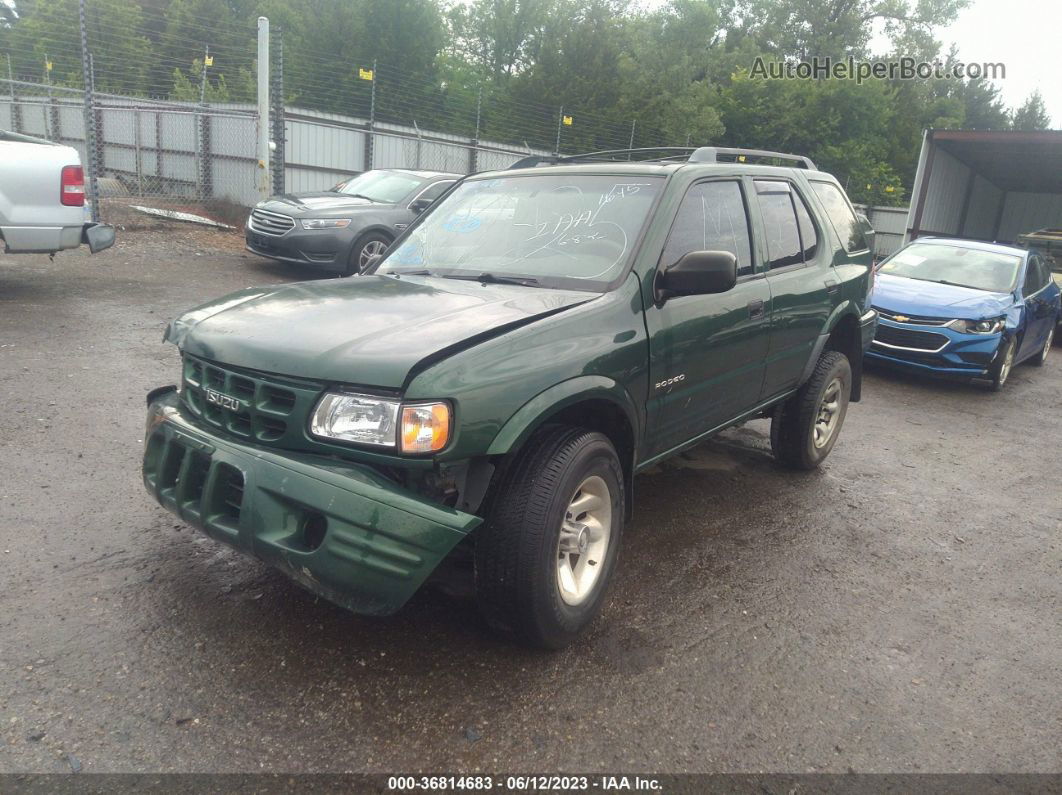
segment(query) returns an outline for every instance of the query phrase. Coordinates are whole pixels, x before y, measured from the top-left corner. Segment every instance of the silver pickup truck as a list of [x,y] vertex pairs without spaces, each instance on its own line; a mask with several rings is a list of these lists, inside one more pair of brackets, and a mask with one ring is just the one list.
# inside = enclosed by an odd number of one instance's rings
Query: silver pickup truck
[[61,250],[76,248],[86,242],[93,254],[113,245],[115,237],[113,226],[92,223],[86,210],[84,176],[78,152],[74,148],[39,139],[0,130],[0,237],[5,253],[54,253]]

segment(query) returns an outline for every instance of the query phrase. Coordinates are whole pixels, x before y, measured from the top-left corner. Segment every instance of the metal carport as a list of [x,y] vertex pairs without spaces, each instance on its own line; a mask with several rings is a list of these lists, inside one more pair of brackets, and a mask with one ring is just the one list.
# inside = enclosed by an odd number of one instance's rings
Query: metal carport
[[906,240],[928,235],[1013,243],[1019,234],[1047,227],[1062,227],[1062,131],[931,130],[925,132],[912,193],[914,199],[908,212]]

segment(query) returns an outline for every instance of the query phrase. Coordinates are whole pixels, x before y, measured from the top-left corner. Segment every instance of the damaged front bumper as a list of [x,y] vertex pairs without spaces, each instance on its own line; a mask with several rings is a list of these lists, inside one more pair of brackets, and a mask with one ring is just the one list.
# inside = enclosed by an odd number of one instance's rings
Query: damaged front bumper
[[311,456],[268,450],[223,439],[199,429],[180,414],[175,387],[150,392],[143,469],[144,485],[160,504],[212,537],[281,570],[314,593],[358,613],[384,615],[398,611],[450,551],[481,522],[481,518],[433,503],[404,489],[365,466]]

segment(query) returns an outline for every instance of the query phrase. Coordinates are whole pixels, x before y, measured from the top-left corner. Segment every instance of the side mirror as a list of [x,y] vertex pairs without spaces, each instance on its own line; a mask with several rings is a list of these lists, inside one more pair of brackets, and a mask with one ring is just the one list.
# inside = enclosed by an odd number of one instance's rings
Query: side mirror
[[431,199],[420,198],[415,200],[409,205],[409,209],[415,214],[420,214],[430,207],[435,201]]
[[737,278],[737,258],[733,253],[725,251],[693,251],[686,254],[678,261],[664,270],[658,272],[656,283],[657,300],[661,303],[671,297],[694,295],[723,293],[733,288]]

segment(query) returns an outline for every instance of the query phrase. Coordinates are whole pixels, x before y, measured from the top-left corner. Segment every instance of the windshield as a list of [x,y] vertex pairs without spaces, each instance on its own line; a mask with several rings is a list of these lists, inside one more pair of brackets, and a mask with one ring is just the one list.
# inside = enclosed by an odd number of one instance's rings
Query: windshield
[[381,263],[376,273],[424,272],[453,278],[506,279],[533,285],[601,291],[622,273],[661,184],[660,178],[651,176],[626,178],[590,175],[515,175],[511,177],[467,181],[456,189],[412,231],[407,239]]
[[395,172],[373,169],[336,186],[334,191],[347,195],[358,195],[376,202],[389,203],[396,203],[413,190],[423,184],[424,180],[414,176]]
[[915,243],[899,251],[881,265],[880,271],[887,274],[999,293],[1011,292],[1015,287],[1022,257],[966,247],[924,243]]

